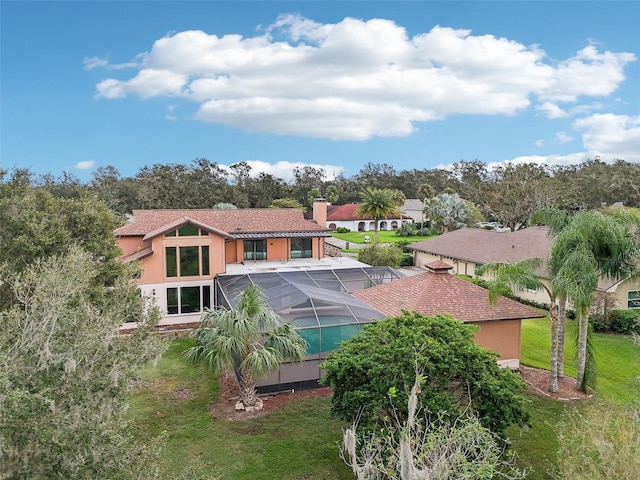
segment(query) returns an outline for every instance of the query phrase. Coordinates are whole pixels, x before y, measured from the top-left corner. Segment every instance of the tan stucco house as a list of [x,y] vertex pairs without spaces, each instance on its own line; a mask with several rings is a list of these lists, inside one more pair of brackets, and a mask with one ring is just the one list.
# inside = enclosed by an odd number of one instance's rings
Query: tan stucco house
[[[408,246],[414,253],[415,265],[421,267],[435,260],[444,261],[453,267],[453,273],[474,276],[482,265],[492,262],[515,262],[530,258],[548,259],[551,250],[552,240],[546,227],[532,227],[511,232],[499,232],[475,228],[463,228],[421,241]],[[640,281],[629,279],[619,281],[603,278],[598,283],[598,294],[608,296],[618,309],[640,308]],[[542,303],[549,303],[547,295],[542,291],[527,290],[517,292],[518,297]],[[543,282],[548,282],[548,278],[542,272],[540,277]]]

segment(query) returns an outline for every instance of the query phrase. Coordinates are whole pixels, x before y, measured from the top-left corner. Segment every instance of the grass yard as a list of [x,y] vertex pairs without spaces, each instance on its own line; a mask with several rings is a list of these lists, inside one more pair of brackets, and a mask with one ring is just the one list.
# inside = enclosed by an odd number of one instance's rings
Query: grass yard
[[[414,243],[431,237],[429,236],[413,236],[407,237],[396,235],[395,231],[391,230],[392,231],[379,231],[379,241],[382,243],[394,243],[406,240]],[[369,231],[367,232],[357,232],[341,233],[331,232],[331,235],[336,238],[356,244],[365,244],[365,236],[369,236],[372,243],[375,235],[373,231]]]
[[[576,408],[582,408],[580,404],[553,401],[534,394],[529,394],[532,428],[523,430],[512,427],[509,431],[510,439],[519,457],[519,466],[533,469],[528,478],[534,480],[558,478],[553,475],[555,469],[557,442],[556,429],[558,424],[566,419],[569,411]],[[626,405],[640,401],[640,395],[637,380],[640,376],[640,348],[634,344],[631,337],[611,334],[595,334],[596,357],[598,376],[596,395],[606,400]],[[543,319],[527,320],[522,322],[522,343],[521,360],[523,364],[548,369],[550,364],[550,337],[549,322],[548,317]],[[565,342],[565,374],[575,377],[575,339],[577,332],[577,321],[568,321]]]
[[[330,399],[325,397],[295,402],[265,416],[249,420],[233,421],[212,418],[209,409],[218,394],[217,382],[202,366],[189,364],[182,356],[182,351],[192,344],[187,338],[171,341],[171,347],[156,367],[147,369],[145,385],[132,397],[129,414],[143,432],[153,435],[167,432],[167,449],[163,460],[167,478],[176,478],[188,467],[195,471],[190,478],[216,478],[220,480],[287,479],[341,480],[353,478],[350,469],[340,460],[338,444],[341,440],[343,424],[330,416]],[[557,442],[556,429],[558,423],[565,420],[568,412],[581,405],[560,402],[529,393],[532,428],[525,429],[511,428],[508,433],[521,466],[531,469],[529,479],[538,480],[554,478]],[[596,334],[598,368],[598,395],[607,400],[624,404],[640,400],[634,379],[640,376],[640,350],[628,336]],[[527,365],[548,368],[549,336],[548,319],[524,321],[522,333],[522,362]],[[566,374],[574,375],[572,344],[576,326],[574,322],[568,322]]]
[[182,352],[194,343],[188,339],[175,339],[157,367],[146,370],[146,383],[131,399],[129,413],[141,430],[154,436],[167,432],[167,448],[163,459],[165,474],[162,478],[177,478],[187,468],[195,469],[197,475],[190,478],[215,478],[221,480],[285,479],[290,480],[302,479],[329,480],[352,479],[351,471],[339,457],[338,442],[341,438],[342,424],[329,416],[330,397],[295,402],[263,417],[242,421],[234,421],[212,418],[208,408],[218,395],[217,382],[202,366],[189,364],[182,356]]

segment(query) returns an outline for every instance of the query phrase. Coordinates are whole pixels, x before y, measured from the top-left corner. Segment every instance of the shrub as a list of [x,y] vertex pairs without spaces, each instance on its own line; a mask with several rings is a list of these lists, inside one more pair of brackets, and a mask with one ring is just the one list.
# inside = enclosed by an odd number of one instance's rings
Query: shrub
[[395,245],[383,246],[376,244],[370,244],[365,247],[360,249],[358,253],[358,261],[374,266],[388,266],[396,268],[400,265],[403,255],[402,249]]
[[612,331],[623,334],[631,334],[633,333],[640,334],[640,310],[615,310],[611,312],[611,320],[610,327]]
[[605,332],[610,330],[610,323],[605,321],[601,316],[595,315],[590,315],[588,319],[589,323],[592,325],[594,332]]
[[396,242],[395,241],[395,245],[401,248],[402,252],[405,253],[411,253],[411,250],[410,250],[406,247],[413,242],[407,239],[403,239]]
[[349,233],[350,231],[351,230],[345,227],[338,227],[336,230],[337,233]]
[[402,258],[400,262],[400,266],[413,266],[414,264],[414,258],[412,254],[408,253],[403,253],[403,254]]
[[428,317],[406,311],[402,315],[388,318],[366,325],[362,333],[342,343],[339,349],[331,352],[322,366],[327,373],[322,382],[333,387],[332,412],[347,422],[359,418],[359,424],[365,431],[384,426],[384,417],[406,420],[408,414],[407,400],[417,372],[424,381],[419,397],[424,409],[422,413],[437,423],[455,421],[458,416],[469,407],[477,416],[482,425],[501,437],[510,424],[527,424],[526,400],[520,395],[527,387],[517,375],[498,366],[495,354],[474,343],[473,338],[478,327],[443,315]]
[[432,234],[430,229],[428,228],[430,227],[423,227],[419,230],[418,234],[422,236],[428,236]]
[[415,235],[416,230],[413,224],[407,223],[403,223],[399,228],[395,230],[396,235],[406,237]]

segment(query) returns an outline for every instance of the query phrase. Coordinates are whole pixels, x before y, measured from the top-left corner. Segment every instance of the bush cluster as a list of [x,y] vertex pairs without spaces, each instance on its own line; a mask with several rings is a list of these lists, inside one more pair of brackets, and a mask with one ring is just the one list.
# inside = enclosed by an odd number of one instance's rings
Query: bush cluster
[[590,316],[589,321],[596,332],[603,332],[610,331],[622,334],[631,334],[633,333],[640,334],[640,310],[612,310],[609,316],[610,320],[608,321],[600,316]]
[[422,236],[426,236],[430,235],[430,231],[428,227],[423,225],[427,223],[423,224],[419,223],[410,224],[412,223],[403,223],[399,228],[395,230],[396,235],[404,237],[416,236],[418,235]]
[[351,230],[349,228],[343,227],[338,227],[336,230],[337,233],[349,233]]
[[403,255],[402,249],[395,245],[383,246],[376,244],[370,244],[365,247],[360,249],[358,253],[358,261],[374,266],[389,266],[394,268],[398,268],[403,259]]

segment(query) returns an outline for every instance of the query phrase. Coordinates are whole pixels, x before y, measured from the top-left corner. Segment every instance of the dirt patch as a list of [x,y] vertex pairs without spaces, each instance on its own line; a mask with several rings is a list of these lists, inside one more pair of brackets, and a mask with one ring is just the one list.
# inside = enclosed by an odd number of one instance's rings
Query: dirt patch
[[[239,400],[237,383],[233,374],[223,374],[220,378],[220,400],[211,407],[210,412],[215,419],[241,420],[263,416],[289,403],[308,398],[332,396],[332,390],[327,387],[312,389],[281,392],[276,394],[259,395],[265,405],[261,411],[248,412],[235,409],[235,405]],[[541,395],[561,401],[577,401],[587,399],[591,396],[576,389],[576,379],[566,376],[559,379],[559,391],[555,393],[548,392],[550,372],[546,370],[529,367],[521,366],[519,372],[524,381],[528,384],[530,389]]]
[[195,395],[194,394],[190,389],[186,388],[182,388],[174,392],[174,396],[177,398],[181,400],[188,400],[193,399]]
[[263,402],[264,408],[259,411],[248,412],[240,410],[235,410],[235,405],[240,399],[238,392],[238,388],[234,374],[221,374],[220,381],[220,398],[218,402],[211,407],[210,412],[214,418],[233,420],[241,420],[263,416],[289,403],[300,400],[310,398],[331,396],[332,390],[327,387],[323,387],[314,389],[289,391],[272,394],[259,395]]
[[558,379],[558,384],[559,388],[558,392],[552,393],[548,391],[550,376],[550,372],[547,370],[524,366],[521,365],[519,371],[523,379],[529,386],[529,388],[539,394],[561,401],[577,401],[586,399],[592,396],[576,389],[576,381],[573,377],[565,376]]

